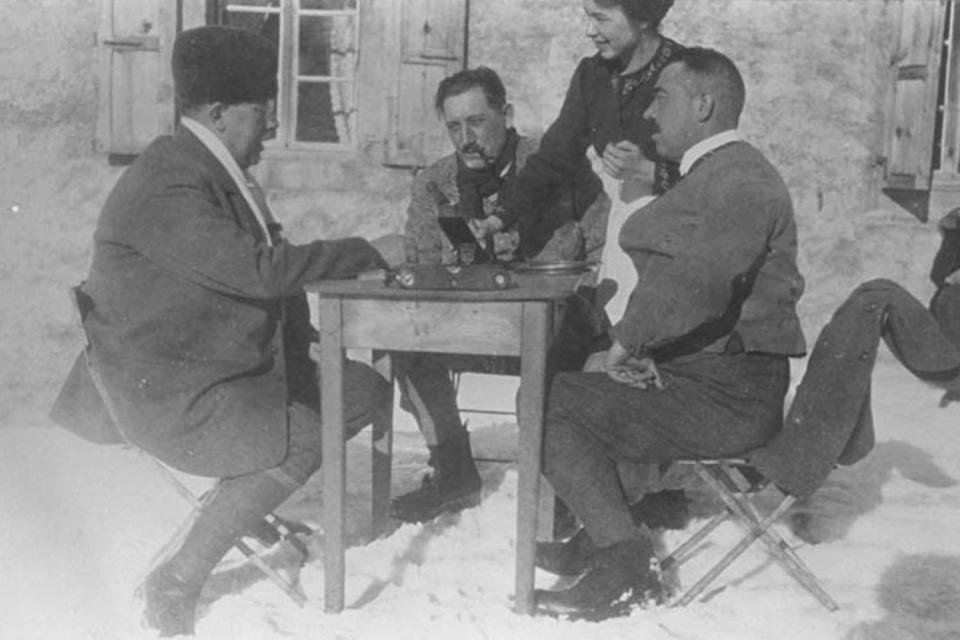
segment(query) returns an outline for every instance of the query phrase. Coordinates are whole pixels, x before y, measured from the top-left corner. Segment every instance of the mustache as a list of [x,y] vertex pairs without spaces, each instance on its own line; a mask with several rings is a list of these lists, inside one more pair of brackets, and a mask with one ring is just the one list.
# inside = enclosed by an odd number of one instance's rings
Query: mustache
[[491,159],[485,152],[483,148],[475,141],[469,141],[460,148],[460,154],[474,153],[481,156],[484,161],[489,162]]

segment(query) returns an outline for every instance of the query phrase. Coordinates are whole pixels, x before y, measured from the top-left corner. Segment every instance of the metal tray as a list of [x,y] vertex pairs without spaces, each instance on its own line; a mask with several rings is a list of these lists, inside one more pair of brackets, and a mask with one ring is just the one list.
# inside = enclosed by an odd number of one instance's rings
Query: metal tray
[[513,263],[509,264],[508,268],[519,273],[530,273],[556,275],[561,275],[583,273],[598,263],[591,261],[573,261],[557,260],[555,261],[533,261]]

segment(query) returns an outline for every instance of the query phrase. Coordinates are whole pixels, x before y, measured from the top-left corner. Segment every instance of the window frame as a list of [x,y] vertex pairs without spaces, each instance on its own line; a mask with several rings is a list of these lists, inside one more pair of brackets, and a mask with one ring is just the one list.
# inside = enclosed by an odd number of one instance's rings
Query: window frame
[[938,97],[937,112],[940,119],[934,159],[936,175],[953,177],[955,181],[960,179],[960,3],[956,0],[948,0],[942,58],[942,91]]
[[[234,3],[229,0],[209,0],[212,6],[210,23],[225,24],[224,18],[230,14],[274,15],[278,16],[278,96],[277,107],[280,125],[275,139],[264,142],[266,152],[354,152],[359,147],[358,64],[361,47],[361,14],[365,0],[355,0],[355,9],[305,9],[300,6],[300,0],[278,0],[280,6],[249,5]],[[300,21],[302,17],[336,18],[340,16],[352,18],[352,42],[356,52],[348,76],[299,75]],[[349,121],[350,125],[349,139],[341,142],[303,141],[296,139],[298,108],[298,94],[300,85],[305,83],[330,84],[339,83],[349,87],[352,110]]]

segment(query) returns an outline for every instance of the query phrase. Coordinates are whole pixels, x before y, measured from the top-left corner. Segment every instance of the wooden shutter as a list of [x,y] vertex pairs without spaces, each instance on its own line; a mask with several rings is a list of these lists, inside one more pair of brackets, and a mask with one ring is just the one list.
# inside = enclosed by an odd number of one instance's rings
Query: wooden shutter
[[386,100],[386,138],[384,148],[384,164],[400,166],[425,166],[449,151],[449,144],[444,130],[438,120],[433,104],[437,86],[443,78],[463,68],[465,64],[466,38],[467,0],[395,0],[391,3],[401,11],[393,21],[399,37],[394,40],[399,46],[392,56],[385,59],[396,61],[389,84],[390,90]]
[[99,151],[109,153],[112,161],[120,162],[130,159],[144,149],[155,136],[172,131],[174,121],[172,81],[169,64],[171,47],[176,32],[178,3],[167,0],[100,0],[97,45],[99,49],[100,67],[98,94],[99,113],[96,131],[96,145]]
[[941,157],[940,170],[946,174],[960,175],[960,1],[954,0],[950,4],[948,33],[947,40],[949,44],[949,58],[943,62],[946,66],[945,70],[943,135],[941,145]]
[[900,0],[900,36],[894,64],[894,85],[886,122],[885,147],[885,187],[889,189],[929,190],[931,184],[939,72],[943,42],[944,18],[948,0]]

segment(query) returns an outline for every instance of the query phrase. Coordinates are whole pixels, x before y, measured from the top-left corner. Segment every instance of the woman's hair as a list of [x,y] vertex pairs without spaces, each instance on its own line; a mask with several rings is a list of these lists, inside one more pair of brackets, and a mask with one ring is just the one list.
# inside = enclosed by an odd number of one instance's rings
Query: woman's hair
[[672,7],[674,0],[595,0],[596,4],[606,8],[619,6],[631,22],[649,22],[654,29],[658,28],[660,23]]
[[465,69],[443,79],[439,84],[435,99],[435,108],[438,114],[442,114],[444,101],[449,97],[459,95],[477,87],[482,90],[490,107],[497,110],[502,109],[506,104],[506,93],[505,88],[497,73],[487,67],[481,66],[474,69]]

